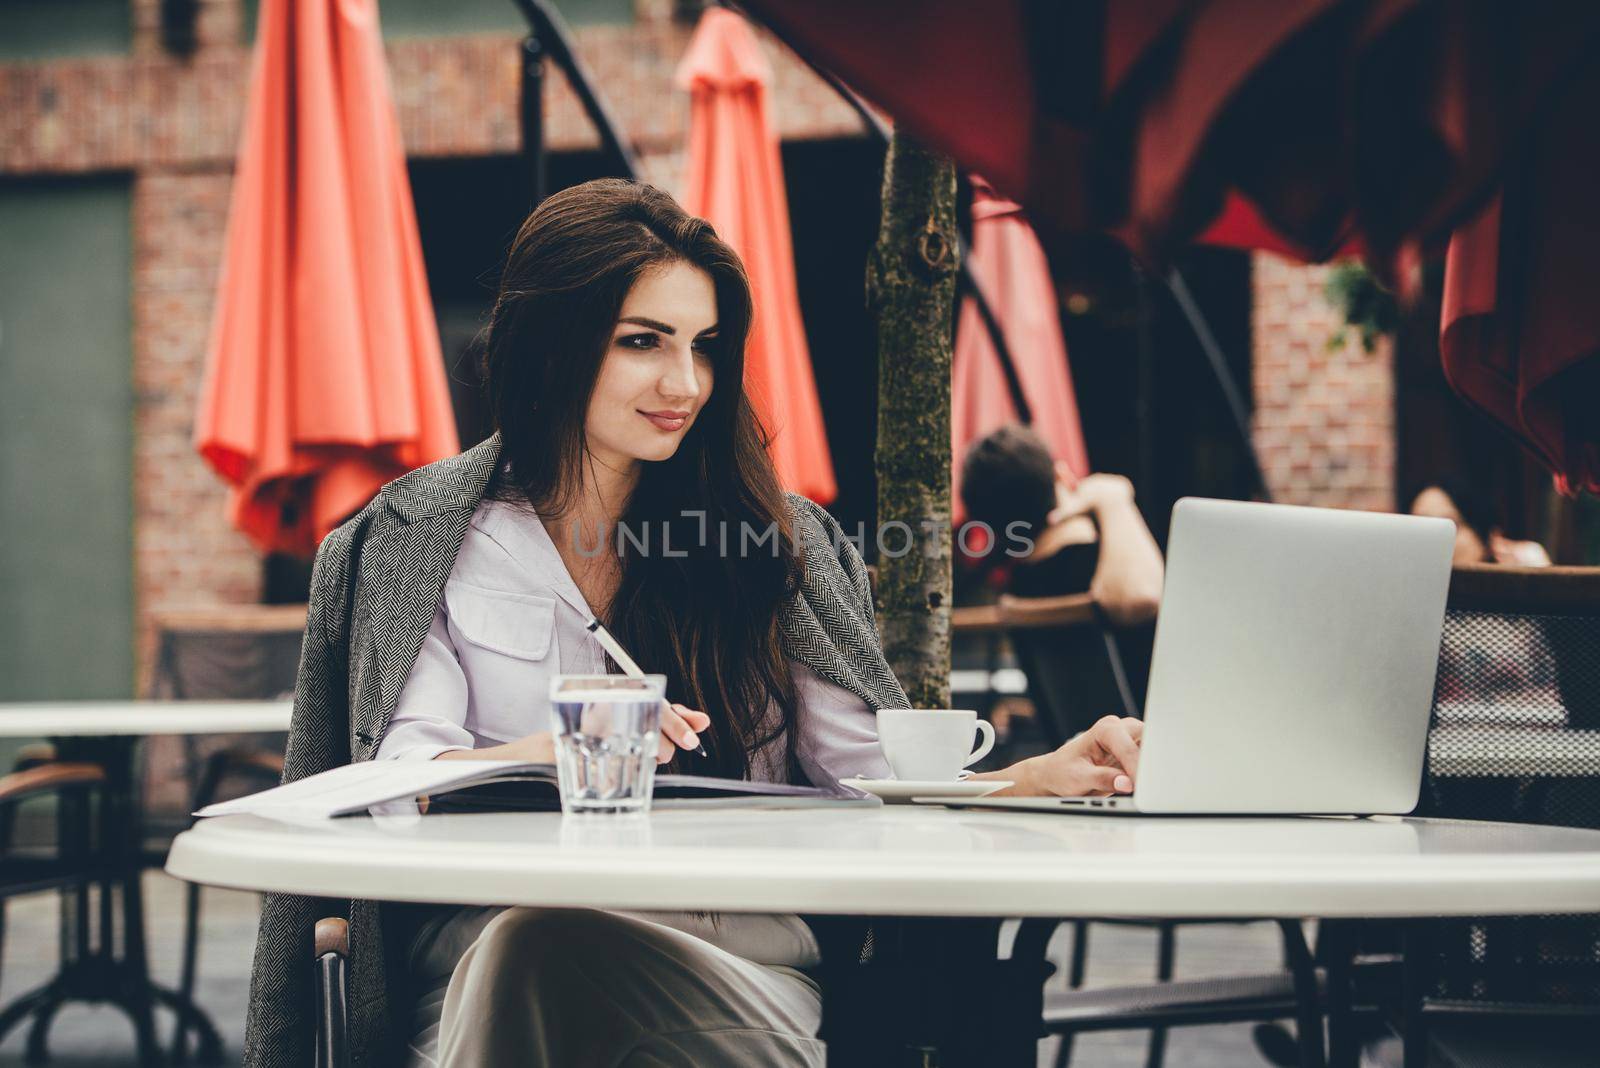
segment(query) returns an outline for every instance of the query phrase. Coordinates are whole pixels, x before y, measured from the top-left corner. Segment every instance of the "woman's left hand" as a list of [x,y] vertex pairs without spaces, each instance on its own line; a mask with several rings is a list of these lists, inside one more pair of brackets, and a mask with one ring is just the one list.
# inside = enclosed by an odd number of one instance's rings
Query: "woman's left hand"
[[1095,796],[1132,793],[1136,779],[1143,724],[1137,718],[1105,716],[1091,727],[1053,752],[1023,761],[992,776],[1014,779],[1017,786],[1007,792],[1018,795]]

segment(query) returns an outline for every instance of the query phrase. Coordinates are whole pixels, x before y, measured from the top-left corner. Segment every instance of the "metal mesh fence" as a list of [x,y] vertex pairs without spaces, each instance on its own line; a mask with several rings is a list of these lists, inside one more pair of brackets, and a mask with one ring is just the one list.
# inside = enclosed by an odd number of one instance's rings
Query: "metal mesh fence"
[[[1600,829],[1600,615],[1519,615],[1451,609],[1445,619],[1420,815]],[[1456,919],[1440,921],[1430,935],[1434,999],[1565,1006],[1600,1006],[1600,914]]]

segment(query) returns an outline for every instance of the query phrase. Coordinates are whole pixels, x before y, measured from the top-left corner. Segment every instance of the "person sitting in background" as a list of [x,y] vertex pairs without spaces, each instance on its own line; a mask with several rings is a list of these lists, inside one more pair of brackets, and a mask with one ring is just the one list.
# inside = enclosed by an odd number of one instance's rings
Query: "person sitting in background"
[[[1024,426],[1007,426],[973,443],[963,459],[962,496],[970,520],[987,523],[996,535],[986,562],[1008,562],[1007,593],[1032,598],[1089,593],[1110,628],[1094,634],[1081,628],[1012,633],[1011,643],[1029,680],[1029,691],[1047,742],[1054,745],[1084,729],[1106,708],[1134,715],[1143,704],[1153,649],[1154,625],[1164,578],[1163,558],[1135,503],[1132,484],[1120,475],[1092,474],[1079,481],[1065,465],[1054,462],[1042,437]],[[1027,549],[1027,554],[1014,560],[1004,555]]]
[[1488,563],[1523,566],[1550,566],[1551,560],[1545,549],[1537,541],[1512,539],[1506,536],[1499,516],[1487,497],[1481,494],[1464,479],[1446,477],[1429,482],[1411,496],[1410,514],[1450,519],[1456,526],[1456,538],[1453,562],[1455,566]]
[[1009,543],[1011,528],[1034,542],[1031,551],[1014,565],[1007,591],[1018,596],[1038,597],[1088,592],[1111,623],[1124,628],[1153,621],[1159,605],[1164,575],[1163,556],[1135,503],[1132,483],[1121,475],[1096,473],[1077,480],[1067,465],[1053,461],[1044,439],[1026,426],[1012,425],[1000,429],[973,443],[963,460],[962,499],[971,520],[987,523],[1004,543]]
[[[1600,718],[1600,710],[1572,677],[1561,670],[1562,663],[1580,664],[1585,658],[1584,637],[1579,629],[1563,622],[1525,617],[1491,618],[1469,613],[1455,621],[1444,637],[1438,671],[1436,702],[1440,721],[1492,722],[1509,711],[1514,718],[1537,706],[1563,711],[1569,728],[1586,729]],[[1551,558],[1538,542],[1511,539],[1504,534],[1500,514],[1466,479],[1447,477],[1429,482],[1411,497],[1410,513],[1448,519],[1456,525],[1453,566],[1483,565],[1550,566]]]

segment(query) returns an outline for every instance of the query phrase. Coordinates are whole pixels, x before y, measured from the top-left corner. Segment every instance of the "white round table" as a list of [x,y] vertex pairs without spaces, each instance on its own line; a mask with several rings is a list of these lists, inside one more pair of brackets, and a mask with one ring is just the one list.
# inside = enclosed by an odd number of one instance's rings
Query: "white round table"
[[288,731],[293,705],[288,701],[77,701],[0,704],[0,737],[52,739],[56,760],[95,763],[105,769],[107,801],[103,811],[110,824],[101,831],[99,845],[111,881],[121,887],[123,952],[116,954],[112,910],[107,906],[99,912],[99,950],[90,950],[86,928],[69,938],[64,926],[62,959],[57,975],[43,986],[18,996],[0,1011],[0,1034],[30,1017],[48,1022],[62,1003],[75,999],[110,1000],[134,1019],[141,1064],[160,1063],[151,1016],[152,1003],[164,1004],[178,1014],[181,1037],[191,1032],[197,1036],[201,1061],[220,1058],[221,1040],[205,1013],[186,995],[152,982],[146,960],[140,880],[143,835],[134,774],[134,756],[140,739],[154,735],[206,735]]
[[0,737],[97,737],[288,731],[292,709],[292,701],[74,701],[0,704]]
[[[901,945],[908,973],[935,975],[891,1026],[902,1046],[981,1050],[985,1064],[1035,1064],[1041,974],[1029,978],[1030,961],[993,959],[998,917],[1105,918],[1342,918],[1600,911],[1600,832],[1494,824],[1402,819],[1300,819],[1115,817],[891,806],[878,809],[662,810],[640,819],[566,819],[555,813],[401,814],[291,823],[242,814],[202,820],[173,844],[166,871],[182,879],[221,886],[326,897],[465,904],[774,912],[909,917],[897,923],[920,925]],[[980,1022],[950,1006],[991,1004]]]
[[1399,917],[1600,911],[1600,832],[1514,825],[1403,819],[1106,817],[892,806],[878,809],[660,811],[640,820],[570,819],[540,812],[344,818],[295,825],[247,815],[204,819],[177,838],[166,865],[170,875],[204,884],[328,897],[447,903],[918,916],[1190,918],[1207,917]]

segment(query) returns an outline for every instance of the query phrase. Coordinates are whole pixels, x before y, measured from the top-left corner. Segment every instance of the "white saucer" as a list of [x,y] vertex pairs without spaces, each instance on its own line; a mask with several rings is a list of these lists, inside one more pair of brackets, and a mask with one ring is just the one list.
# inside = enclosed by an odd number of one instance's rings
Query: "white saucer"
[[889,804],[910,804],[913,797],[974,798],[985,796],[1014,785],[1011,781],[995,780],[914,781],[910,780],[848,778],[839,781],[844,785],[874,794]]

